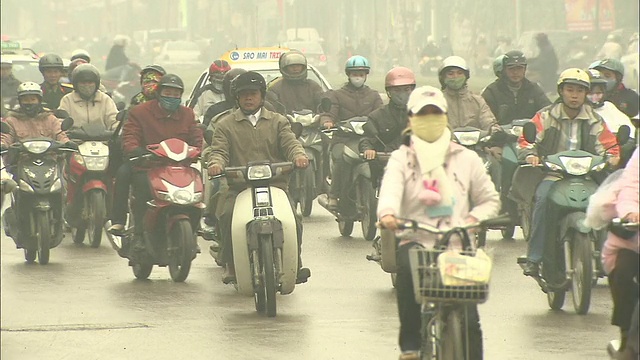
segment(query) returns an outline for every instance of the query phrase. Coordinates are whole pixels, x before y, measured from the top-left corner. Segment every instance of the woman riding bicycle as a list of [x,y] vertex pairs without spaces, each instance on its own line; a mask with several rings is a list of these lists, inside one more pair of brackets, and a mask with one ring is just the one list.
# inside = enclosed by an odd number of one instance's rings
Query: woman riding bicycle
[[[496,216],[500,208],[499,195],[485,170],[481,160],[476,153],[451,141],[451,132],[447,127],[447,102],[440,90],[429,85],[415,89],[411,94],[407,105],[409,114],[409,133],[401,147],[392,153],[383,178],[378,207],[378,216],[382,227],[392,230],[398,229],[398,218],[408,218],[440,228],[450,228],[480,221]],[[421,308],[415,299],[409,260],[409,249],[417,246],[432,247],[435,242],[435,236],[426,234],[418,238],[404,239],[400,242],[397,254],[397,296],[400,324],[399,344],[402,352],[400,360],[418,359],[421,345]],[[465,339],[472,359],[482,359],[482,335],[477,307],[473,305],[467,305],[467,339]],[[461,248],[459,239],[453,238],[450,246]]]

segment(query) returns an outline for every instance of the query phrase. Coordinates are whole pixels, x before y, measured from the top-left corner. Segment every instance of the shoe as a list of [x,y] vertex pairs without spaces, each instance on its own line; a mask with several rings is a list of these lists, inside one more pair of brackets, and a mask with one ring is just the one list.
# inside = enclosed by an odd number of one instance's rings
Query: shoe
[[419,351],[405,351],[400,355],[399,360],[419,360]]
[[216,227],[214,226],[205,225],[199,230],[199,234],[203,239],[211,241],[215,240],[217,238]]
[[327,206],[329,210],[333,210],[334,211],[338,209],[338,199],[336,198],[329,198],[328,201]]
[[110,226],[107,231],[111,234],[115,236],[123,236],[125,228],[123,224],[114,224]]
[[528,260],[523,267],[523,273],[525,276],[529,276],[538,277],[539,275],[539,264]]
[[225,284],[235,283],[236,282],[236,278],[235,269],[233,264],[227,264],[223,273],[222,278],[222,282]]
[[302,267],[298,269],[297,274],[296,280],[296,284],[306,283],[309,277],[311,276],[310,269]]

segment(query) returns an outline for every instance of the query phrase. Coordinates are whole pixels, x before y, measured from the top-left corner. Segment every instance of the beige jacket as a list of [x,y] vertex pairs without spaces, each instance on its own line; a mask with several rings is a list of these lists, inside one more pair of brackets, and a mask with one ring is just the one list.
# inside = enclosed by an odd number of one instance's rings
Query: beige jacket
[[474,94],[465,87],[457,91],[446,88],[443,92],[447,102],[449,126],[452,130],[462,127],[471,126],[489,132],[492,126],[497,123],[494,115],[482,96]]
[[3,121],[10,125],[11,129],[9,132],[1,134],[1,142],[6,148],[18,141],[23,141],[32,138],[44,137],[53,139],[62,142],[70,141],[64,131],[61,131],[61,121],[48,111],[43,111],[34,118],[31,118],[20,112],[10,112]]
[[116,126],[116,116],[118,112],[114,101],[107,95],[101,91],[97,91],[93,100],[87,101],[81,98],[76,91],[64,96],[61,101],[59,108],[68,112],[70,116],[74,121],[74,128],[79,128],[83,125],[96,122],[100,122],[104,125],[105,129],[114,129]]

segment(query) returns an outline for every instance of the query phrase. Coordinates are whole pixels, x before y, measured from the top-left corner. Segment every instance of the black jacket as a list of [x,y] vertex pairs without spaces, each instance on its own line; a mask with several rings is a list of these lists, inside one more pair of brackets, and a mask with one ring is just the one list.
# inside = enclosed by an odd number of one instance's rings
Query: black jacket
[[129,59],[126,55],[124,51],[124,47],[122,46],[115,45],[111,48],[107,57],[105,67],[105,71],[121,66],[125,65],[129,63]]
[[402,133],[407,127],[408,121],[408,117],[406,108],[397,106],[392,103],[390,103],[372,112],[368,116],[368,123],[372,123],[378,131],[378,139],[365,137],[360,144],[360,151],[373,149],[377,151],[392,151],[398,149],[402,143]]
[[507,80],[498,79],[492,83],[483,91],[482,96],[490,108],[500,125],[508,125],[512,120],[519,119],[531,119],[537,111],[552,103],[547,97],[541,87],[525,78],[521,87],[518,91],[516,96],[510,89],[507,84]]
[[625,87],[621,83],[617,89],[607,96],[605,100],[612,102],[617,108],[631,118],[632,118],[638,115],[640,98],[638,93],[631,89]]

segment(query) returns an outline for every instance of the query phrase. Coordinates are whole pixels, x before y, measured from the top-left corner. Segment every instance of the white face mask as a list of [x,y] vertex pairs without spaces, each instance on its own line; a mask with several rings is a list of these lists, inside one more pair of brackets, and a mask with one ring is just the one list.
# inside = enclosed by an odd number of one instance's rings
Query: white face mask
[[350,76],[349,79],[349,81],[354,87],[359,88],[363,86],[366,80],[366,76]]

